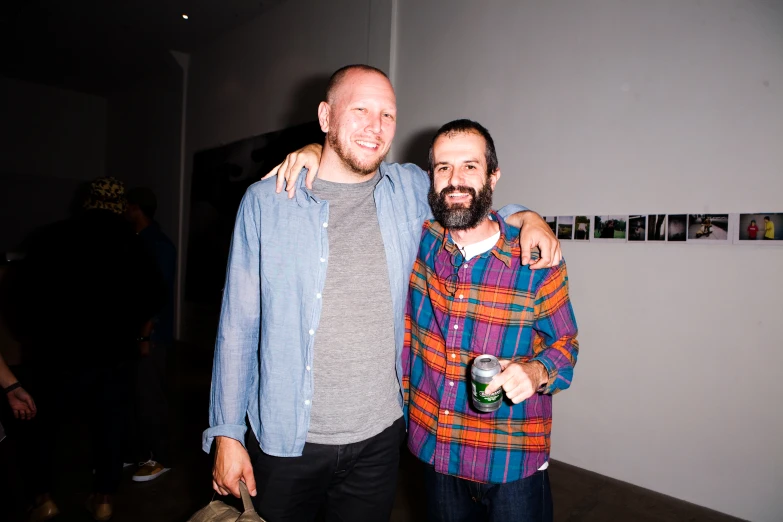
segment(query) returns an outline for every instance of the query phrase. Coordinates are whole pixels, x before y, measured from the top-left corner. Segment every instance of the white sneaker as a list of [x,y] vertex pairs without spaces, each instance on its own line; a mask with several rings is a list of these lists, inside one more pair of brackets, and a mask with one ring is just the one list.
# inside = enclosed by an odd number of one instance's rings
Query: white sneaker
[[144,482],[154,480],[171,469],[170,468],[166,468],[159,463],[153,460],[148,460],[147,462],[139,463],[139,470],[133,475],[132,480],[138,482]]

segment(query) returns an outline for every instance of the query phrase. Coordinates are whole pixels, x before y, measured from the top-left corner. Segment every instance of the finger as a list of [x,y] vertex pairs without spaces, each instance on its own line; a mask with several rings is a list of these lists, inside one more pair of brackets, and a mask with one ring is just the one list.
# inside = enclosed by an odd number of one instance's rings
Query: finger
[[562,259],[562,253],[559,242],[558,243],[558,244],[553,257],[553,261],[552,266],[557,266],[561,263]]
[[314,179],[316,178],[318,170],[318,164],[312,167],[308,167],[308,171],[306,176],[306,180],[305,180],[307,188],[312,190],[313,186]]
[[511,403],[518,404],[532,396],[532,392],[531,388],[523,383],[512,389],[512,390],[505,393],[507,398],[513,402]]
[[300,158],[298,154],[295,152],[290,154],[286,160],[287,162],[286,168],[283,172],[286,183],[286,191],[290,191],[292,186],[298,177],[298,173],[301,171]]
[[530,264],[531,252],[531,245],[527,242],[520,242],[521,252],[521,262],[523,266]]
[[225,496],[229,495],[229,492],[224,488],[219,485],[213,480],[213,489],[219,494],[223,496]]
[[508,379],[508,376],[501,373],[495,376],[490,382],[485,390],[485,394],[492,394],[503,386]]
[[280,164],[279,164],[271,170],[260,179],[264,180],[267,179],[277,174],[280,167]]
[[551,260],[552,258],[550,253],[544,248],[540,248],[541,255],[539,259],[534,263],[530,265],[530,268],[534,270],[539,269],[548,268],[551,264]]
[[279,167],[278,172],[276,183],[276,192],[279,193],[283,190],[286,184],[286,175],[288,168],[289,160],[287,156],[286,159],[281,163]]

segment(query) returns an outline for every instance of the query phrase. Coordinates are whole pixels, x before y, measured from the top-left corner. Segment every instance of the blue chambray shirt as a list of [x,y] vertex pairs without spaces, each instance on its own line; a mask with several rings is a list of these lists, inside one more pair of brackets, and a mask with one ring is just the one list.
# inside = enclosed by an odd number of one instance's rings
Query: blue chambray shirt
[[[299,178],[295,198],[289,199],[286,193],[275,194],[275,178],[258,182],[249,187],[240,204],[231,245],[214,357],[210,405],[210,426],[203,434],[203,450],[208,453],[215,436],[225,436],[244,442],[246,415],[264,453],[274,456],[288,457],[301,455],[309,428],[310,402],[313,396],[313,342],[318,329],[329,251],[328,237],[329,205],[306,188],[304,172]],[[380,179],[374,191],[378,220],[384,246],[391,291],[397,356],[396,371],[398,381],[402,387],[401,355],[404,337],[404,315],[409,279],[416,256],[424,221],[432,218],[427,199],[430,177],[416,165],[381,163]],[[499,212],[503,217],[526,208],[510,204]],[[399,399],[402,407],[401,387]]]

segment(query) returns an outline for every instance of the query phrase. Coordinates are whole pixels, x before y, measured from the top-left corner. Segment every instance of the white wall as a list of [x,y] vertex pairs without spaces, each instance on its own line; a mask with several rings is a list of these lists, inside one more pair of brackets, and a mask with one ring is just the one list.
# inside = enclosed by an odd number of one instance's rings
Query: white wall
[[[495,136],[503,175],[495,203],[522,202],[545,214],[783,211],[783,1],[728,1],[673,0],[652,2],[612,0],[535,1],[399,0],[395,79],[399,114],[395,159],[419,153],[420,135],[454,118],[469,117],[481,121]],[[783,348],[778,330],[783,314],[783,249],[733,246],[568,244],[564,246],[582,347],[573,387],[555,399],[553,458],[753,521],[780,521],[783,514],[783,378]]]
[[107,101],[101,97],[0,77],[0,184],[0,251],[13,250],[32,230],[47,223],[67,217],[73,195],[81,183],[104,174],[105,161]]

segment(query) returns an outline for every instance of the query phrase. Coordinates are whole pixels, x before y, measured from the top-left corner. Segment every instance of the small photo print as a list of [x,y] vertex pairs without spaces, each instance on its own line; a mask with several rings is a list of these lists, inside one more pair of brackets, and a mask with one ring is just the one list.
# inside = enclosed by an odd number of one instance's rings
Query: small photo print
[[625,241],[628,216],[604,215],[605,216],[595,216],[594,239],[601,240],[616,240]]
[[557,235],[557,228],[556,224],[557,218],[556,216],[543,216],[544,219],[547,224],[551,229],[553,233],[553,234]]
[[727,241],[729,238],[729,214],[688,214],[688,241]]
[[646,215],[631,215],[628,220],[628,242],[644,242],[646,235],[646,226],[647,220]]
[[770,242],[779,241],[783,241],[783,213],[758,213],[754,214],[739,214],[738,239],[740,243],[749,243],[753,241],[765,241]]
[[560,240],[571,240],[573,237],[574,220],[574,216],[559,216],[557,219],[557,238]]
[[648,215],[647,222],[648,223],[647,230],[647,241],[665,241],[666,237],[666,214],[660,214],[658,215]]
[[574,240],[578,240],[589,241],[590,237],[590,227],[592,219],[592,216],[575,216],[574,235]]
[[667,241],[674,242],[682,242],[686,241],[687,237],[686,231],[687,215],[683,214],[679,215],[667,215],[668,224]]

